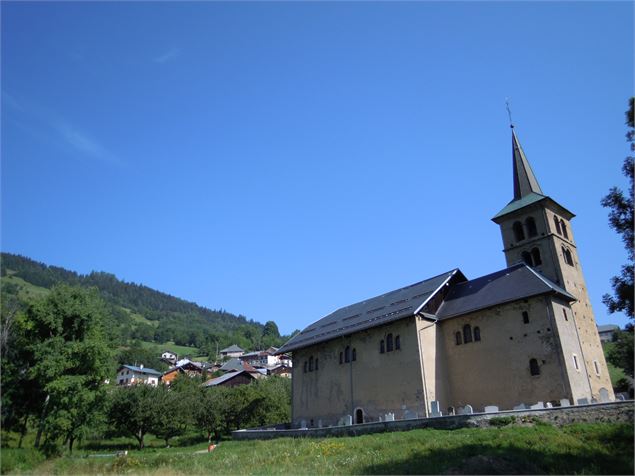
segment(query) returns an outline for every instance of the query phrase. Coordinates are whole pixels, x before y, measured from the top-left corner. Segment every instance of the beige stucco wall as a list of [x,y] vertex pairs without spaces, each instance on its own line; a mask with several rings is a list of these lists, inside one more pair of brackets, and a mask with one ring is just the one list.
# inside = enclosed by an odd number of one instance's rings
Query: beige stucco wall
[[[298,350],[293,352],[293,423],[296,427],[304,420],[307,426],[320,426],[335,425],[345,415],[355,416],[355,411],[360,407],[364,414],[364,421],[377,421],[388,412],[394,413],[396,418],[424,415],[424,398],[415,318],[411,317],[378,327]],[[389,333],[400,336],[401,349],[380,354],[380,341]],[[348,345],[356,349],[357,361],[339,364],[339,354]],[[319,369],[304,374],[304,362],[311,356],[319,360]]]
[[[447,411],[448,406],[458,407],[470,404],[476,411],[481,410],[487,405],[496,405],[501,409],[511,409],[520,403],[529,404],[572,398],[569,383],[564,373],[562,352],[557,337],[550,299],[545,301],[544,295],[530,299],[518,301],[442,321],[440,327],[446,348],[448,397],[445,401],[441,400],[442,408]],[[463,330],[465,324],[480,328],[481,341],[458,345],[455,342],[455,333]],[[540,375],[530,376],[529,360],[536,358],[540,366]],[[522,311],[529,313],[529,323],[523,324]]]

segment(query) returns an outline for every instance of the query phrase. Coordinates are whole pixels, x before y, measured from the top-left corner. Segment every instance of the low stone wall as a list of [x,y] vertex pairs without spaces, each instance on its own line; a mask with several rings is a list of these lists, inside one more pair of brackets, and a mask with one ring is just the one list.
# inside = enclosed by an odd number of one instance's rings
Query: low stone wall
[[237,440],[264,439],[287,437],[319,437],[350,436],[393,431],[404,431],[421,428],[452,429],[471,427],[490,427],[492,418],[515,416],[517,423],[541,421],[560,426],[572,423],[589,422],[618,422],[633,423],[634,415],[634,402],[631,400],[598,404],[580,405],[547,409],[502,411],[495,413],[478,413],[467,415],[458,415],[419,419],[400,420],[384,422],[375,422],[345,426],[303,429],[284,429],[289,425],[272,425],[266,427],[232,431],[232,438]]

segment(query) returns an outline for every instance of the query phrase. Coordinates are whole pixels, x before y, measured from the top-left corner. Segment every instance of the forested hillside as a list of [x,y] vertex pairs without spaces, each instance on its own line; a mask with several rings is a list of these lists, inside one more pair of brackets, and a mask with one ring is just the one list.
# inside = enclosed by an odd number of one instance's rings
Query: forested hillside
[[84,275],[55,266],[50,266],[19,255],[1,253],[0,267],[3,296],[21,307],[44,295],[54,286],[60,284],[96,288],[109,307],[110,325],[113,340],[123,347],[130,346],[139,349],[157,349],[151,345],[139,345],[139,342],[161,345],[168,343],[187,347],[192,355],[214,356],[217,350],[234,343],[246,349],[265,348],[272,345],[279,346],[285,339],[279,335],[277,325],[272,321],[262,324],[240,315],[236,316],[223,310],[212,310],[139,284],[122,281],[112,274],[104,272],[94,272]]

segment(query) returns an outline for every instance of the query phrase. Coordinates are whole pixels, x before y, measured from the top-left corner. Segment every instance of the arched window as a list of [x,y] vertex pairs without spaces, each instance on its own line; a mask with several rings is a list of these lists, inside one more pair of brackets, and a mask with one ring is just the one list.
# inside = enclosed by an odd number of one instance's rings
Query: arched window
[[562,250],[563,256],[565,263],[571,266],[574,266],[572,255],[569,249],[563,246],[562,245]]
[[480,329],[479,327],[475,327],[474,330],[474,340],[475,342],[481,340]]
[[357,360],[356,353],[356,348],[353,348],[352,351],[352,361],[356,361]]
[[400,342],[400,337],[398,334],[395,338],[395,350],[400,350],[401,347]]
[[569,239],[567,227],[564,221],[565,220],[560,220],[562,231],[563,236],[567,239]]
[[343,352],[340,352],[339,357],[339,363],[342,364],[343,362]]
[[463,339],[464,343],[467,343],[472,342],[472,334],[471,327],[469,324],[465,324],[463,328]]
[[532,358],[529,362],[530,370],[530,374],[533,376],[540,375],[540,368],[536,359]]
[[304,363],[304,373],[306,373],[308,368],[308,363],[306,360]]
[[542,264],[540,252],[541,251],[537,248],[533,248],[531,251],[532,258],[534,266],[537,266]]
[[344,353],[344,360],[346,363],[350,362],[351,352],[351,350],[349,346],[346,346]]
[[389,352],[393,351],[393,334],[391,333],[387,335],[386,340],[386,351]]
[[517,221],[513,224],[513,230],[515,239],[517,242],[520,241],[524,240],[525,238],[523,227],[521,222]]
[[527,252],[529,251],[523,251],[521,255],[523,262],[529,266],[533,266],[533,263],[531,253]]
[[315,360],[315,369],[317,372],[318,368],[318,363],[319,359],[317,357]]
[[313,370],[314,360],[312,355],[309,359],[309,372],[312,372]]
[[523,311],[522,313],[523,321],[524,324],[528,324],[529,322],[529,316],[527,311]]
[[380,352],[381,354],[385,353],[385,343],[383,339],[380,342]]
[[460,331],[455,333],[456,345],[461,345],[462,343],[462,335]]
[[360,424],[364,423],[363,409],[357,409],[355,413],[355,422],[356,424]]
[[560,222],[557,216],[555,215],[553,215],[553,219],[556,230],[558,234],[562,234],[561,228],[560,226]]
[[529,237],[533,237],[538,235],[536,223],[533,217],[528,217],[525,222],[525,225],[527,229],[527,233]]

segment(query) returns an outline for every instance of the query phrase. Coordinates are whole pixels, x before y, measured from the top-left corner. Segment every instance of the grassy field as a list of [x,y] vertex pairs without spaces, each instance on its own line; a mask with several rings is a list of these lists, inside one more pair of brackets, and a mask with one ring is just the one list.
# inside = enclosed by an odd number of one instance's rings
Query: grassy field
[[434,430],[429,429],[351,437],[315,439],[283,439],[263,441],[224,441],[211,453],[205,452],[206,443],[166,449],[154,447],[139,451],[130,451],[127,457],[89,457],[90,449],[85,448],[73,455],[44,461],[36,459],[29,465],[27,455],[20,460],[18,450],[2,450],[2,472],[48,474],[104,474],[108,473],[157,474],[452,474],[633,474],[633,425],[601,423],[597,424],[576,424],[561,428],[542,424],[484,429]]
[[7,283],[11,283],[19,287],[19,294],[20,298],[30,301],[36,299],[42,298],[49,294],[50,291],[48,289],[34,285],[25,281],[21,278],[13,275],[13,273],[11,270],[7,270],[7,275],[2,277],[2,281]]
[[146,348],[153,350],[156,354],[160,356],[163,351],[168,350],[176,353],[181,358],[187,355],[192,356],[199,356],[199,349],[195,347],[182,346],[176,345],[172,342],[168,342],[163,344],[155,343],[153,342],[141,341],[141,345]]

